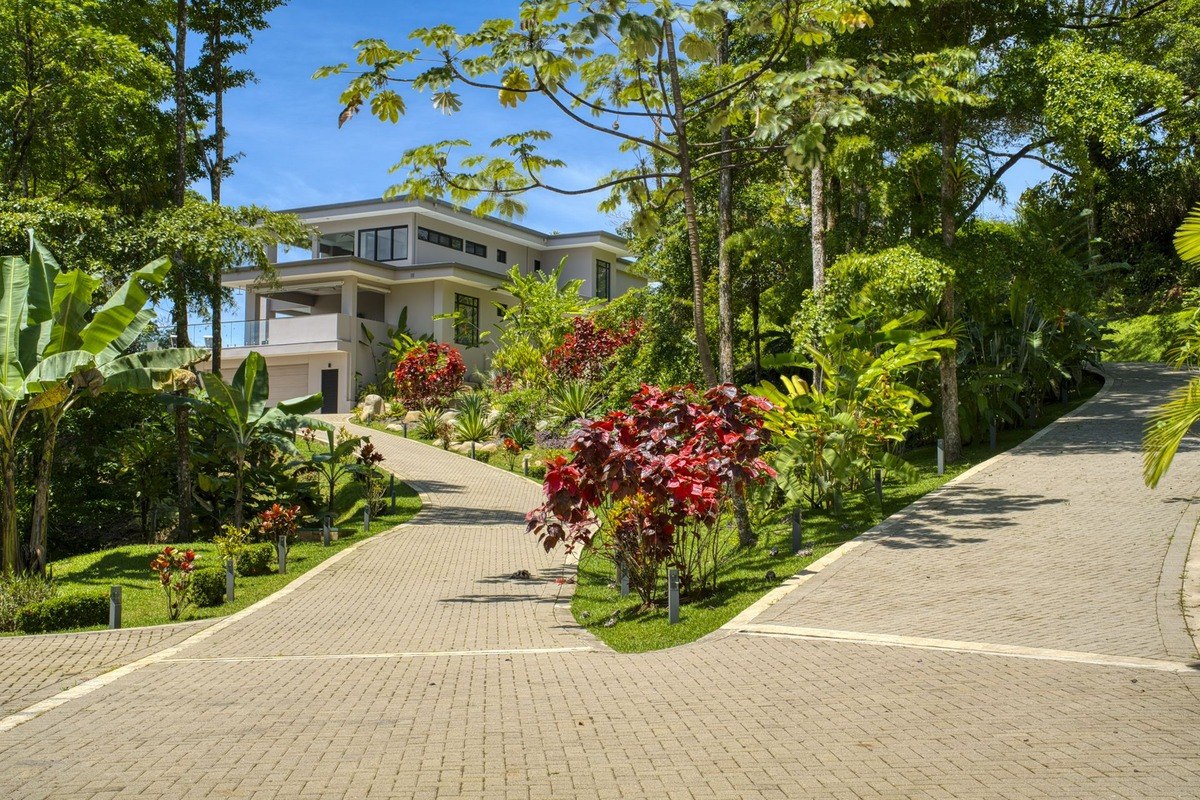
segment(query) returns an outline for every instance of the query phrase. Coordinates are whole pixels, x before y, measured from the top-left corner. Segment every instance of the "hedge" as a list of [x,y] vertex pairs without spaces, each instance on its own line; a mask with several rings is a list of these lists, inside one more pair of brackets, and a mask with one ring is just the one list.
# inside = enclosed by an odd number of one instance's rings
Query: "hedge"
[[214,607],[222,604],[225,600],[226,582],[225,571],[212,568],[196,570],[193,574],[191,580],[191,594],[193,602],[199,607]]
[[42,633],[61,630],[108,625],[109,599],[107,593],[95,594],[78,593],[62,595],[26,606],[18,611],[16,617],[16,627],[24,633]]
[[248,547],[239,554],[236,561],[236,573],[243,577],[251,577],[269,574],[275,568],[278,556],[275,545],[268,543],[260,543]]

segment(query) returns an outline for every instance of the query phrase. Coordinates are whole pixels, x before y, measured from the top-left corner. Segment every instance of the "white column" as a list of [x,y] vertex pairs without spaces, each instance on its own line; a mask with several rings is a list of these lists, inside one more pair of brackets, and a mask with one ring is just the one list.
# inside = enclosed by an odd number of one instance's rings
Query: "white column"
[[348,316],[349,340],[345,345],[347,349],[346,399],[353,403],[356,399],[357,388],[355,382],[357,341],[359,329],[359,324],[357,320],[357,300],[358,290],[356,277],[351,276],[344,279],[341,288],[341,314]]

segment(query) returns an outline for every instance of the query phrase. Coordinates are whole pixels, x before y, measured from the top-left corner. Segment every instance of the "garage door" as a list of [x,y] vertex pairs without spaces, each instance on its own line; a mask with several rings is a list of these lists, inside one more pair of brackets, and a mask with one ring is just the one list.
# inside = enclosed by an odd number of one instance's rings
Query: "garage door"
[[273,405],[282,400],[287,400],[308,395],[312,393],[308,385],[309,368],[307,364],[297,365],[268,365],[269,389],[268,404]]

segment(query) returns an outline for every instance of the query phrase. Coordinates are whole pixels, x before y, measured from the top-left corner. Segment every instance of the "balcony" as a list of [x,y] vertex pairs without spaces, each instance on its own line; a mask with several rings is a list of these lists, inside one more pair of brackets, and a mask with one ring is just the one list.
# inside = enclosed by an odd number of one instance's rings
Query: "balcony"
[[[300,316],[278,317],[272,319],[227,321],[221,324],[222,347],[226,350],[241,348],[252,349],[269,348],[292,352],[346,350],[355,337],[358,327],[350,316],[342,314],[321,314]],[[211,324],[200,323],[189,326],[189,337],[194,346],[212,346]],[[367,322],[372,326],[384,323]]]

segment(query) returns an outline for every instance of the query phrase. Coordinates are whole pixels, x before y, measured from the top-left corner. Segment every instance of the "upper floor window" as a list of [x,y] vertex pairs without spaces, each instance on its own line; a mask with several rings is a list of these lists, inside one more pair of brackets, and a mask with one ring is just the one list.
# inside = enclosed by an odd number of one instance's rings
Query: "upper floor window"
[[596,259],[595,280],[595,286],[594,297],[601,298],[607,300],[611,299],[611,264],[607,261]]
[[455,293],[455,343],[466,346],[475,347],[480,344],[480,300],[476,297]]
[[462,238],[453,236],[426,228],[418,227],[418,239],[422,241],[427,241],[445,247],[461,251],[464,249],[464,241]]
[[354,256],[354,243],[355,237],[353,232],[321,234],[318,238],[318,258],[341,256]]
[[359,257],[376,261],[384,261],[401,260],[407,258],[407,225],[381,228],[359,230]]
[[496,253],[497,261],[501,263],[507,263],[507,252],[501,249],[497,249]]
[[465,243],[465,251],[466,253],[482,257],[487,257],[487,246],[467,240]]
[[533,268],[535,272],[541,272],[542,268],[541,261],[536,258],[533,263]]

